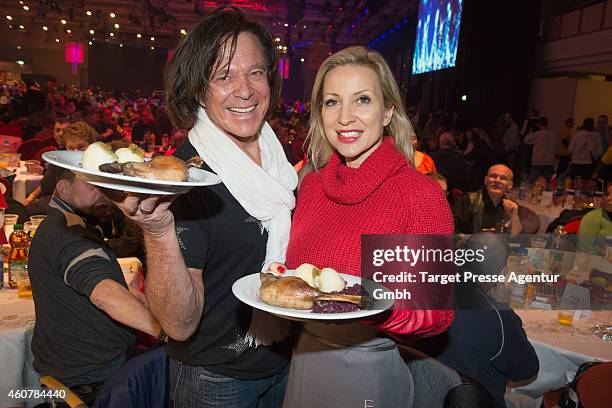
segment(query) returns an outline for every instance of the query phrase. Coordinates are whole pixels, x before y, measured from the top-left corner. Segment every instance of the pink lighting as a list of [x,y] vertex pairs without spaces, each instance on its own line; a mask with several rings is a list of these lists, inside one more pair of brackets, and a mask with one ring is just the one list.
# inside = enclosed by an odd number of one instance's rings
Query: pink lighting
[[281,75],[282,79],[287,79],[289,78],[289,74],[290,64],[289,58],[284,57],[280,57],[279,60],[279,71]]
[[218,1],[202,1],[203,8],[209,8],[213,9],[225,4],[239,7],[245,9],[253,10],[258,11],[272,11],[275,7],[270,5],[266,2],[260,1],[262,2],[247,0],[233,0],[224,2]]
[[71,63],[71,70],[73,75],[76,75],[78,71],[78,64],[82,64],[84,61],[84,47],[82,43],[68,42],[65,47],[65,58],[66,62]]

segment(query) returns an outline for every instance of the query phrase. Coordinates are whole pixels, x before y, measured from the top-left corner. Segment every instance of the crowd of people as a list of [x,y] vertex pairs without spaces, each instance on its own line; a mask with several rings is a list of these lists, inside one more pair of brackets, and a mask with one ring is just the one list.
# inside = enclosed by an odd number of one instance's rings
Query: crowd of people
[[[605,115],[586,119],[575,134],[571,120],[560,135],[549,129],[547,119],[534,110],[521,129],[508,112],[490,129],[475,127],[459,131],[456,115],[432,114],[422,121],[405,109],[394,76],[381,55],[361,47],[350,47],[330,55],[319,68],[309,102],[280,100],[280,79],[275,43],[269,31],[236,8],[221,8],[202,19],[180,43],[165,75],[165,99],[48,84],[46,90],[18,82],[0,84],[0,133],[30,139],[44,139],[57,149],[82,150],[95,141],[139,144],[145,149],[187,160],[199,155],[203,169],[217,174],[223,183],[194,189],[177,197],[143,196],[100,190],[63,169],[47,169],[40,189],[26,201],[48,214],[32,241],[30,272],[37,318],[32,346],[36,371],[58,378],[90,405],[121,372],[134,341],[133,330],[149,334],[165,346],[170,366],[170,397],[176,407],[217,406],[289,407],[375,404],[396,407],[442,406],[450,391],[469,377],[485,386],[490,400],[482,406],[515,407],[512,397],[505,394],[506,381],[523,381],[537,375],[538,360],[517,316],[508,305],[496,303],[480,285],[462,285],[453,293],[450,286],[426,285],[411,287],[419,302],[398,302],[393,309],[364,322],[296,325],[249,307],[232,295],[232,284],[243,276],[264,271],[279,274],[307,262],[360,276],[362,234],[468,235],[467,248],[496,247],[495,262],[480,265],[483,274],[500,273],[508,256],[507,242],[494,233],[520,234],[524,228],[516,203],[508,198],[517,174],[531,181],[570,175],[607,178],[607,166],[612,163],[612,138]],[[128,291],[116,259],[128,249],[139,249],[147,270],[145,296]],[[418,350],[413,345],[424,339],[438,339],[447,331],[446,343]],[[163,388],[149,385],[142,388],[164,399]],[[455,200],[448,193],[454,189],[466,193]],[[486,336],[487,347],[480,349],[481,336]],[[462,309],[477,309],[476,316]],[[104,233],[104,222],[113,233]]]

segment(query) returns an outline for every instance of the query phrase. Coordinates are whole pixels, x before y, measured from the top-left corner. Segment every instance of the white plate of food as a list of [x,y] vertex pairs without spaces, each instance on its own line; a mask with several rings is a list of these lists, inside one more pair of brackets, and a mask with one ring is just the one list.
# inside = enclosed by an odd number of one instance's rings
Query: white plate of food
[[[336,320],[361,319],[376,315],[392,307],[393,303],[389,290],[380,284],[347,274],[338,274],[345,282],[346,286],[349,290],[354,284],[361,284],[369,293],[368,299],[363,299],[355,311],[336,311],[344,309],[343,304],[349,304],[342,302],[329,302],[330,298],[335,299],[336,294],[324,292],[305,283],[307,292],[318,296],[313,300],[309,294],[306,304],[297,304],[296,306],[305,308],[291,308],[294,291],[290,290],[292,294],[287,294],[287,301],[271,301],[269,284],[276,285],[281,279],[285,279],[282,284],[288,283],[292,285],[296,282],[301,285],[299,291],[304,288],[302,282],[298,282],[301,278],[294,276],[295,271],[288,270],[281,277],[268,274],[262,274],[258,273],[246,276],[235,282],[232,287],[233,294],[242,302],[254,308],[285,318],[293,320]],[[381,299],[377,300],[372,297],[374,288],[380,290],[376,293]],[[362,296],[349,296],[351,302]],[[314,308],[306,309],[311,301],[315,304]],[[273,297],[278,296],[280,290],[275,290]],[[299,298],[296,303],[303,303],[304,298]],[[282,307],[274,304],[282,304],[289,307]],[[318,299],[325,299],[321,304]],[[381,296],[383,292],[388,296]],[[354,291],[359,294],[359,289]],[[314,310],[324,310],[319,312]],[[262,284],[262,275],[264,275]]]
[[[129,192],[158,195],[182,194],[195,187],[208,186],[221,183],[221,179],[213,173],[193,167],[188,167],[187,172],[188,176],[186,181],[165,180],[155,179],[117,173],[110,173],[83,167],[83,152],[58,150],[44,153],[42,157],[47,162],[53,165],[72,170],[82,179],[89,183],[100,187]],[[150,160],[145,159],[143,163],[137,164],[150,164]],[[157,172],[163,172],[163,169],[157,168]],[[159,156],[167,158],[171,156]]]

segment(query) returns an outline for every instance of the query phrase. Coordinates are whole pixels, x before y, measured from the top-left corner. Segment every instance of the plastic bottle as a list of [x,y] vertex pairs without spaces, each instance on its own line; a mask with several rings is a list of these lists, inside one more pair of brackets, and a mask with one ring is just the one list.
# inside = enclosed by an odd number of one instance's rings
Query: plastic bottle
[[527,198],[528,186],[527,182],[525,178],[523,178],[519,186],[519,199],[524,200],[528,199]]
[[510,298],[509,296],[510,305],[515,308],[522,308],[525,306],[527,283],[520,283],[519,280],[523,278],[527,270],[527,265],[528,253],[527,248],[521,248],[519,243],[510,243],[510,248],[511,252],[509,257],[508,266],[509,278],[513,278],[513,282],[509,282],[510,292]]
[[[30,239],[29,235],[23,230],[23,224],[15,224],[14,229],[9,238],[10,249],[9,264],[9,286],[12,288],[18,288],[18,281],[23,276],[27,276],[27,271],[28,255]],[[29,286],[29,279],[26,287],[20,288],[20,297],[23,290],[24,294],[29,291],[29,295],[31,296],[31,289]]]

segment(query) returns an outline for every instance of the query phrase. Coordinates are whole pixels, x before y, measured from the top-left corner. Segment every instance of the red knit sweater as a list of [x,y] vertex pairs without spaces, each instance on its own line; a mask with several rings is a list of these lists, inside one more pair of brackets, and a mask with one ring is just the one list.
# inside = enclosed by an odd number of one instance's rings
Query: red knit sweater
[[[437,182],[418,172],[398,151],[390,137],[386,137],[381,145],[356,169],[345,166],[338,155],[334,154],[324,168],[305,177],[301,187],[293,220],[286,261],[288,268],[293,269],[305,262],[321,267],[331,267],[340,272],[361,276],[361,234],[452,234],[454,226],[450,208]],[[453,320],[453,310],[393,310],[384,321],[378,321],[375,326],[380,330],[403,335],[434,335],[444,331]],[[452,294],[448,290],[441,295],[449,298]]]

